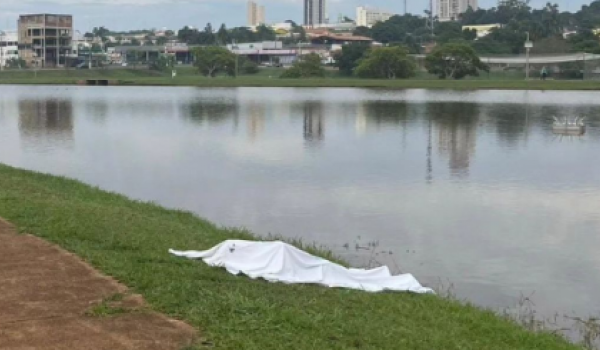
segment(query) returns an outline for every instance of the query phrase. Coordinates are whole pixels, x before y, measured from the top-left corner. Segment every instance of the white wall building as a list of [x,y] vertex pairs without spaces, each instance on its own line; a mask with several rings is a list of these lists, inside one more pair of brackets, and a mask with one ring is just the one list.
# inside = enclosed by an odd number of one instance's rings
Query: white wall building
[[471,6],[474,10],[478,9],[478,0],[438,0],[437,13],[440,21],[451,21],[459,19],[460,14],[464,13]]
[[0,66],[5,67],[8,60],[15,59],[19,58],[18,51],[18,36],[17,32],[13,32],[5,31],[0,30]]
[[356,25],[359,26],[371,27],[378,22],[386,21],[395,14],[385,11],[365,7],[361,7],[357,7],[356,12]]

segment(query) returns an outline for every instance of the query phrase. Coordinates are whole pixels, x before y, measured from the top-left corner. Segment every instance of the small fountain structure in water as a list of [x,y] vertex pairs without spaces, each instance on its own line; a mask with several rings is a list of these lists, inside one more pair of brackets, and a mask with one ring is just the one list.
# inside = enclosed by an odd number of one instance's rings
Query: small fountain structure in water
[[558,135],[575,136],[581,136],[585,134],[586,130],[586,124],[584,123],[585,117],[583,118],[579,117],[571,118],[566,117],[561,120],[554,116],[554,122],[552,128],[554,133]]

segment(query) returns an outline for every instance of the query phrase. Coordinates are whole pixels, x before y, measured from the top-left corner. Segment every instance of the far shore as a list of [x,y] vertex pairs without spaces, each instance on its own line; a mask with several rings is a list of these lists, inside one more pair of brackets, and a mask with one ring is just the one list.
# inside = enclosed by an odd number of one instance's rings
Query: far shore
[[178,74],[174,79],[170,74],[151,71],[146,69],[104,69],[82,70],[42,70],[37,72],[29,70],[15,71],[7,71],[0,73],[0,84],[7,85],[86,85],[101,81],[110,85],[129,86],[179,86],[202,87],[284,87],[347,88],[415,89],[476,90],[571,90],[577,91],[586,90],[600,90],[600,81],[590,80],[524,80],[516,74],[497,72],[492,74],[464,80],[441,80],[422,72],[415,78],[403,80],[386,80],[347,78],[332,74],[324,78],[300,79],[279,79],[280,69],[263,69],[258,75],[243,75],[237,78],[231,77],[208,78],[201,76],[191,67],[184,67],[177,70]]

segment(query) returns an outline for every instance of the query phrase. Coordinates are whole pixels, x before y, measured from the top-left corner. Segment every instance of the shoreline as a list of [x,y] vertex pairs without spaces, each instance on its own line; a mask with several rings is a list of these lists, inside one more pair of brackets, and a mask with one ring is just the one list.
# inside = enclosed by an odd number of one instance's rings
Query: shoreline
[[[167,209],[154,204],[132,200],[122,195],[101,190],[75,180],[23,170],[0,164],[0,216],[15,224],[20,232],[29,233],[58,245],[82,258],[100,271],[116,279],[144,297],[154,310],[185,321],[199,330],[208,341],[223,349],[282,349],[293,343],[298,350],[358,347],[366,349],[389,349],[406,348],[418,350],[443,349],[581,349],[558,336],[546,333],[532,333],[488,310],[435,296],[400,293],[369,293],[313,286],[275,284],[231,275],[220,269],[211,268],[199,262],[173,258],[167,253],[168,248],[191,249],[206,249],[229,238],[256,239],[255,235],[245,230],[222,228],[188,212]],[[323,250],[307,249],[330,260],[331,253]]]
[[[116,86],[125,87],[187,87],[210,88],[315,88],[344,88],[402,90],[416,89],[462,91],[488,91],[492,90],[517,91],[600,91],[600,82],[561,81],[557,82],[495,81],[440,81],[418,80],[394,81],[366,80],[355,80],[347,81],[343,79],[281,79],[277,78],[270,80],[240,81],[232,79],[216,78],[212,80],[206,79],[190,80],[186,79],[172,81],[161,79],[117,80],[104,87]],[[72,80],[40,80],[35,81],[25,80],[0,80],[0,86],[29,86],[33,85],[42,86],[101,86],[99,85],[90,85]],[[84,80],[107,80],[103,78],[92,79],[88,78]]]
[[440,80],[428,75],[422,75],[412,79],[402,80],[387,80],[363,79],[334,75],[324,78],[302,79],[282,79],[277,75],[281,72],[266,70],[257,75],[243,75],[237,78],[227,77],[206,78],[198,75],[194,69],[186,68],[180,70],[178,76],[174,78],[164,73],[138,69],[98,70],[85,71],[77,70],[59,70],[41,71],[37,73],[30,71],[11,71],[0,73],[0,85],[62,85],[85,86],[87,80],[101,80],[116,86],[159,86],[163,87],[176,86],[215,88],[223,87],[230,88],[242,87],[337,88],[365,88],[399,90],[410,89],[428,89],[466,91],[487,90],[579,91],[595,91],[600,90],[600,81],[588,80],[584,81],[576,80],[523,80],[509,75],[494,75],[489,78],[483,77],[460,80]]

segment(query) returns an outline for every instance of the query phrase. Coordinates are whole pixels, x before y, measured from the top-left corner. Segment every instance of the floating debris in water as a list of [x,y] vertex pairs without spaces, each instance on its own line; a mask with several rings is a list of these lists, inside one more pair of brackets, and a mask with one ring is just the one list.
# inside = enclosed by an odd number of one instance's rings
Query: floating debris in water
[[576,136],[581,136],[585,134],[586,130],[586,125],[584,122],[585,118],[578,117],[572,118],[568,118],[566,117],[561,120],[554,116],[554,122],[552,127],[555,134],[563,135]]

